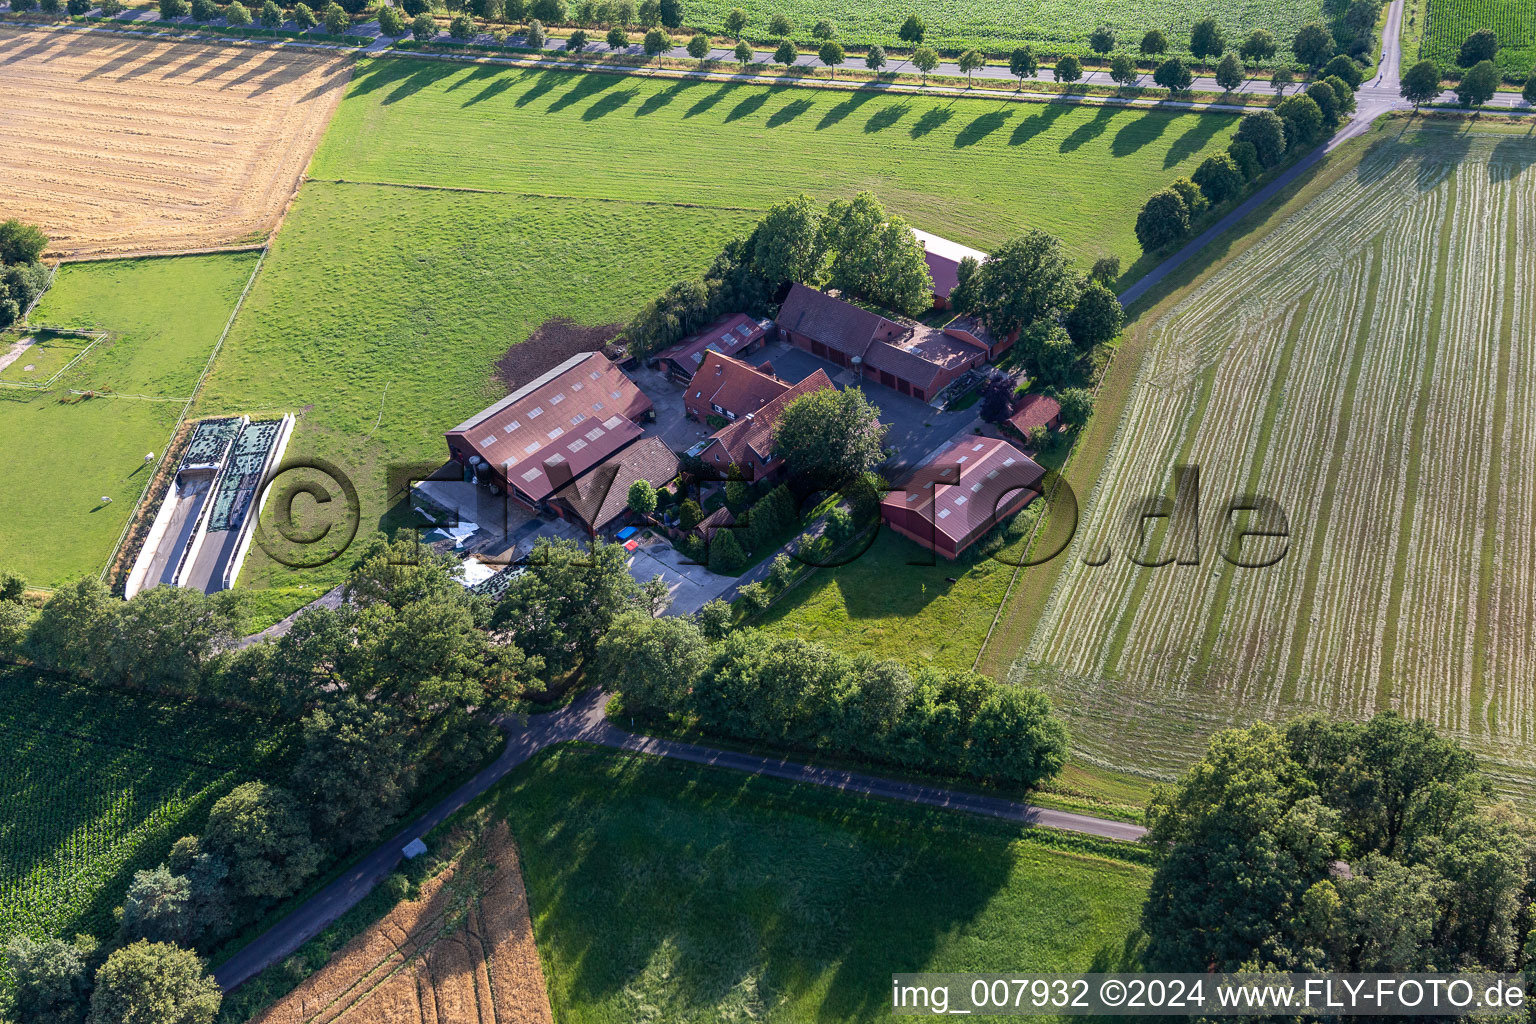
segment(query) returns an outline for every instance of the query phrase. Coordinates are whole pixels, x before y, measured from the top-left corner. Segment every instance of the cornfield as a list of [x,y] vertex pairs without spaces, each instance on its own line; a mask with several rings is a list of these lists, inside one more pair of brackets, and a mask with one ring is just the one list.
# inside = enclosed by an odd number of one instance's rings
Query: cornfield
[[[1087,755],[1121,766],[1171,771],[1192,758],[1215,728],[1313,711],[1358,718],[1389,708],[1427,719],[1480,750],[1506,791],[1536,795],[1536,369],[1536,262],[1536,143],[1520,136],[1428,129],[1378,143],[1354,171],[1213,277],[1156,326],[1106,463],[1035,634],[1011,674],[1051,690]],[[1200,562],[1145,569],[1127,560],[1126,514],[1146,495],[1170,495],[1174,465],[1200,467]],[[1270,569],[1238,569],[1222,558],[1229,498],[1252,492],[1277,500],[1289,520],[1289,551]],[[1181,537],[1151,535],[1151,545],[1167,555]]]
[[0,674],[0,741],[7,753],[6,770],[0,774],[0,942],[19,932],[40,935],[108,934],[132,871],[157,864],[178,837],[196,831],[212,802],[232,785],[260,775],[260,762],[277,751],[287,732],[197,707],[43,682],[13,671]]
[[1505,76],[1522,81],[1536,62],[1536,3],[1531,0],[1428,0],[1425,25],[1419,57],[1436,60],[1443,67],[1454,67],[1462,44],[1471,34],[1481,29],[1493,29],[1501,45],[1496,61]]

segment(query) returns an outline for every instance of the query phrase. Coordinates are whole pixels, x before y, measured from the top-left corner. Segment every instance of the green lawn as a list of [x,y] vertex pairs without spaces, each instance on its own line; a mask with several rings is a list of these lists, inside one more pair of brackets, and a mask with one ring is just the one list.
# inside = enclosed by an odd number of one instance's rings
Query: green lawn
[[[206,385],[195,414],[300,414],[290,456],[325,458],[354,480],[362,507],[362,537],[379,528],[391,507],[400,513],[398,494],[388,486],[392,466],[435,469],[447,459],[443,431],[507,393],[492,375],[496,359],[552,317],[599,325],[624,320],[668,283],[702,271],[719,240],[743,229],[751,219],[745,213],[678,206],[536,198],[364,185],[312,183],[303,187]],[[289,597],[265,594],[261,605],[273,619],[341,580],[345,560],[298,571],[273,561],[259,545],[252,546],[241,585],[282,590]]]
[[228,715],[199,707],[42,681],[19,669],[0,670],[0,737],[7,752],[5,772],[0,772],[0,943],[17,932],[67,936],[83,931],[107,938],[116,927],[112,916],[133,871],[159,863],[175,840],[198,829],[212,802],[234,785],[260,775],[285,734],[248,715]]
[[1118,962],[1144,896],[1150,872],[1111,847],[961,815],[879,802],[722,771],[580,747],[563,747],[523,767],[488,797],[518,837],[536,936],[556,1019],[574,1024],[717,1021],[840,1022],[886,1020],[892,972],[935,971],[1083,970]]
[[898,659],[913,666],[927,663],[942,669],[971,669],[1015,568],[991,558],[967,566],[937,559],[928,551],[888,529],[881,529],[867,551],[846,565],[816,571],[767,610],[754,624],[768,631],[819,642],[850,654],[867,653]]
[[[614,75],[458,66],[437,62],[390,59],[362,63],[311,168],[312,177],[491,189],[523,193],[761,209],[803,190],[823,198],[869,189],[916,226],[985,249],[1035,226],[1059,234],[1081,261],[1116,253],[1128,267],[1140,254],[1133,233],[1135,215],[1148,196],[1228,142],[1237,115],[1198,115],[1093,107],[710,83],[651,81]],[[696,239],[701,252],[714,253],[725,235],[714,232]]]
[[[101,571],[145,483],[144,454],[163,452],[179,414],[254,267],[256,256],[240,254],[66,264],[30,320],[31,324],[105,330],[110,335],[45,392],[0,387],[0,435],[9,440],[0,470],[0,568],[20,573],[35,585],[52,587]],[[93,389],[112,394],[83,399],[69,392]]]

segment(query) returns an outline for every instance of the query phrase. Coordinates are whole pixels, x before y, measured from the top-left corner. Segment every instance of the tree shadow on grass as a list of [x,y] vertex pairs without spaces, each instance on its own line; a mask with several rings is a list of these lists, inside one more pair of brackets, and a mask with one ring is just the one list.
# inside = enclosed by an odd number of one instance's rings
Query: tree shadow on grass
[[712,109],[715,105],[737,86],[730,83],[720,85],[715,91],[699,98],[683,115],[685,119],[700,115]]
[[1013,131],[1009,140],[1009,146],[1021,146],[1050,129],[1055,122],[1067,113],[1069,105],[1062,103],[1048,103],[1038,107],[1038,113],[1023,120]]
[[1127,156],[1138,151],[1161,137],[1166,131],[1173,118],[1168,115],[1154,112],[1145,112],[1139,117],[1128,122],[1117,131],[1110,144],[1111,155],[1117,157]]
[[1523,173],[1536,162],[1536,126],[1532,126],[1525,136],[1505,136],[1494,146],[1488,165],[1489,180],[1496,184],[1509,182]]
[[1165,170],[1200,152],[1227,123],[1226,119],[1205,115],[1195,115],[1192,123],[1172,144],[1165,155],[1163,166]]
[[570,746],[545,756],[499,791],[498,808],[514,823],[543,952],[560,967],[554,1002],[593,1007],[631,1002],[655,1008],[663,1019],[731,1018],[752,1005],[781,1005],[821,986],[829,965],[839,965],[831,999],[874,1020],[889,1003],[889,973],[930,963],[945,941],[983,914],[1008,882],[1016,861],[1008,842],[1023,832],[955,816],[732,772]]
[[745,118],[759,110],[768,100],[771,91],[767,89],[750,93],[736,104],[727,114],[725,119],[727,123]]
[[503,73],[487,84],[477,93],[463,103],[464,107],[475,105],[488,100],[493,99],[509,89],[514,83],[513,75]]
[[390,105],[408,98],[444,77],[445,68],[429,65],[413,68],[408,74],[392,76],[380,84],[393,84],[393,88],[380,101],[382,105]]
[[873,113],[865,123],[864,132],[868,134],[880,132],[893,126],[911,110],[910,104],[904,103],[892,103]]
[[953,117],[953,112],[950,106],[931,108],[922,115],[909,131],[909,135],[914,139],[920,139],[948,122]]
[[[566,90],[546,108],[546,113],[557,113],[581,101],[598,95],[608,90],[626,84],[626,79],[622,76],[591,74],[577,76],[570,88]],[[557,78],[546,84],[541,82],[535,87],[540,95],[547,93],[555,81],[568,80],[563,78]],[[518,105],[524,105],[521,96],[518,101]],[[549,72],[558,76],[561,72]]]
[[680,81],[675,83],[667,89],[648,96],[636,111],[634,117],[642,117],[648,115],[668,105],[680,94],[688,89],[693,88],[692,84],[685,81]]
[[835,105],[827,110],[816,126],[816,130],[820,131],[836,125],[856,111],[875,96],[872,92],[858,91],[851,94],[842,102]]
[[600,98],[583,112],[581,116],[583,121],[595,121],[616,111],[626,105],[639,94],[640,90],[636,86],[619,92],[610,92]]
[[792,101],[770,115],[766,122],[767,127],[775,128],[788,123],[799,117],[812,108],[813,104],[809,99],[802,98]]
[[1073,152],[1104,133],[1107,129],[1111,120],[1117,115],[1118,109],[1107,106],[1099,106],[1093,118],[1079,125],[1060,143],[1059,152],[1064,153]]
[[962,148],[975,145],[1004,126],[1007,120],[1013,116],[1015,109],[1011,106],[980,115],[967,124],[958,132],[954,141],[955,148]]

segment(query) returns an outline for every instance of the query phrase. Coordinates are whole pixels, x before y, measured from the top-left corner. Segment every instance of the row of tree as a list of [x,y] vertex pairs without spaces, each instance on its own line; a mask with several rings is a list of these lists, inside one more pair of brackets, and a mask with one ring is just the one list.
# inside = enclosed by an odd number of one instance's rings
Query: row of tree
[[[161,19],[171,20],[189,17],[196,22],[211,22],[223,19],[230,27],[247,27],[256,22],[269,31],[279,29],[290,19],[303,31],[323,25],[327,34],[337,36],[345,34],[351,23],[348,8],[333,0],[318,12],[305,3],[296,3],[288,13],[273,0],[264,0],[254,17],[250,7],[240,0],[232,0],[222,7],[213,0],[157,0]],[[349,6],[361,9],[361,0],[349,0]],[[385,16],[381,12],[381,26]]]
[[851,658],[802,640],[741,629],[712,644],[695,621],[685,617],[652,618],[631,614],[617,620],[598,646],[598,665],[604,679],[621,693],[625,713],[647,721],[696,728],[715,735],[782,748],[849,755],[876,763],[986,780],[1013,787],[1031,787],[1053,776],[1065,762],[1068,735],[1039,691],[998,684],[979,674],[922,669],[912,673],[898,662],[865,656]]
[[48,286],[50,276],[41,259],[49,240],[39,228],[15,219],[0,222],[0,329],[10,326],[19,319]]
[[[1478,107],[1490,102],[1504,78],[1495,62],[1500,46],[1497,36],[1491,29],[1480,29],[1468,36],[1459,49],[1457,63],[1463,70],[1454,87],[1459,103],[1465,107]],[[1418,62],[1403,74],[1400,94],[1417,108],[1438,98],[1444,87],[1445,72],[1435,61],[1426,59]],[[1522,93],[1525,102],[1536,105],[1536,67],[1526,77]]]
[[1355,108],[1355,93],[1361,74],[1358,65],[1346,58],[1336,69],[1352,75],[1350,79],[1331,73],[1309,85],[1305,91],[1285,98],[1273,109],[1245,116],[1226,151],[1206,158],[1189,178],[1182,178],[1150,197],[1138,215],[1135,230],[1143,251],[1151,254],[1186,239],[1207,210],[1239,199],[1256,180],[1283,162],[1289,154],[1309,148],[1335,129]]

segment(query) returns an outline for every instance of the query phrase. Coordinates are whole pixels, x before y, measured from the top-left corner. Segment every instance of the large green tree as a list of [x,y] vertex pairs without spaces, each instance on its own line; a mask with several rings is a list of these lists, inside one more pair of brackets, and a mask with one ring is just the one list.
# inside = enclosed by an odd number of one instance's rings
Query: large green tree
[[621,694],[626,713],[643,717],[662,718],[683,711],[687,693],[707,657],[708,645],[693,619],[681,615],[656,618],[635,610],[619,616],[598,644],[596,666],[603,685]]
[[114,951],[97,972],[87,1024],[211,1024],[221,1005],[220,989],[193,953],[170,944],[139,941]]
[[13,936],[5,947],[4,956],[12,986],[11,1007],[20,1021],[29,1024],[80,1024],[87,1010],[90,989],[89,976],[96,951],[95,941],[81,935],[73,943],[56,938],[38,941],[25,934]]
[[318,869],[323,851],[314,841],[302,806],[289,791],[259,781],[241,784],[214,804],[199,844],[200,850],[222,860],[229,870],[228,882],[235,897],[260,905],[285,898],[292,893]]
[[1159,787],[1148,810],[1149,842],[1160,858],[1142,917],[1148,938],[1147,965],[1154,970],[1268,969],[1313,971],[1514,970],[1522,963],[1521,945],[1530,921],[1536,829],[1507,805],[1493,803],[1472,754],[1424,725],[1387,712],[1363,724],[1313,717],[1276,729],[1265,725],[1218,734],[1198,763],[1173,787]]
[[777,286],[793,282],[813,282],[818,279],[824,254],[821,239],[821,212],[809,196],[802,194],[772,206],[756,227],[752,236],[751,263],[757,273]]
[[493,623],[497,629],[507,630],[521,648],[542,659],[548,679],[558,678],[594,655],[600,638],[617,616],[641,604],[640,588],[628,570],[628,553],[619,545],[596,540],[589,551],[572,540],[540,540],[528,557],[526,570],[513,580],[496,608]]
[[365,702],[350,695],[330,701],[308,714],[302,724],[302,747],[293,770],[292,786],[309,810],[314,836],[341,852],[376,840],[405,810],[418,779],[410,724],[383,702]]
[[1001,245],[978,270],[978,304],[989,327],[1000,338],[1042,319],[1060,317],[1075,303],[1080,288],[1070,260],[1060,239],[1040,229],[1032,229],[1024,235]]
[[774,427],[774,454],[785,459],[792,472],[817,485],[835,486],[858,477],[884,460],[883,442],[887,429],[879,423],[878,410],[859,388],[827,388],[796,398],[785,407]]
[[861,192],[851,200],[833,199],[821,224],[821,246],[830,256],[825,283],[848,294],[905,315],[914,315],[929,307],[932,300],[932,283],[922,247],[902,217],[889,216],[871,192]]

